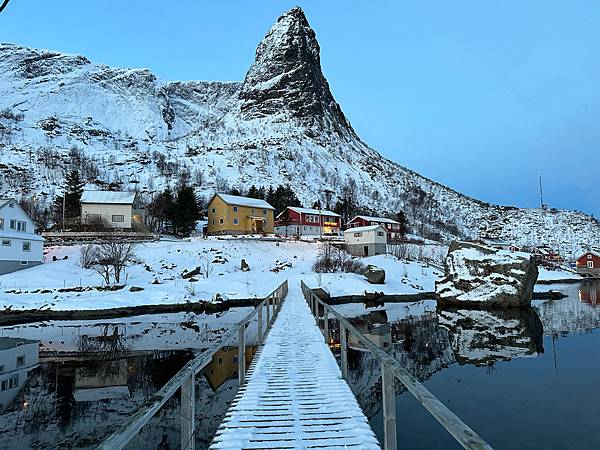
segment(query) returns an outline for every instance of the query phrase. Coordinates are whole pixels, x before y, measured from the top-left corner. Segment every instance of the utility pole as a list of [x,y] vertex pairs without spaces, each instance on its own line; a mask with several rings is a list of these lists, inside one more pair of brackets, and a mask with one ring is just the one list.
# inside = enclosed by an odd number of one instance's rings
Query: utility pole
[[543,196],[542,183],[542,175],[540,171],[539,176],[539,182],[540,200],[540,206],[543,210],[544,208]]
[[65,204],[66,194],[67,193],[63,192],[62,211],[62,232],[66,231],[65,230]]

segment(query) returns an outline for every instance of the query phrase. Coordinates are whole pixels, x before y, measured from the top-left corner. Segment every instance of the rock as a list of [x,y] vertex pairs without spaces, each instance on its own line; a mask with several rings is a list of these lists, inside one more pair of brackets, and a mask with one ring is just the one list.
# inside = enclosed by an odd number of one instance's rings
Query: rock
[[246,259],[241,259],[240,269],[245,272],[250,271],[250,267],[249,266],[245,260]]
[[533,256],[495,249],[484,245],[469,242],[453,241],[450,246],[445,262],[445,278],[436,282],[436,296],[438,305],[457,305],[477,307],[502,308],[529,307],[531,302],[534,287],[538,274],[536,263]]
[[196,278],[192,277],[191,276],[188,280],[188,282],[197,282],[198,280]]
[[215,293],[212,299],[212,302],[215,303],[221,303],[227,300],[228,300],[227,296],[223,295],[219,293]]
[[158,285],[159,284],[163,284],[157,279],[156,279],[150,284]]
[[129,291],[132,292],[137,292],[142,291],[145,289],[141,287],[131,286],[133,287],[130,287]]
[[192,270],[193,271],[185,272],[182,275],[183,280],[184,279],[188,279],[193,277],[202,273],[201,266],[200,268],[199,266]]
[[385,280],[385,272],[382,268],[369,264],[365,269],[363,273],[367,279],[369,283],[374,284],[384,284]]

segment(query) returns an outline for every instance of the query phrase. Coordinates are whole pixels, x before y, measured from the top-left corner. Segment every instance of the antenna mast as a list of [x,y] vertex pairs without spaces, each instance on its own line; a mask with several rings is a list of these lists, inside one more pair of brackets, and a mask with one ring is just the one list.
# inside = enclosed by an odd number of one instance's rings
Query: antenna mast
[[543,198],[542,179],[542,175],[540,171],[539,176],[539,182],[540,200],[540,206],[543,210],[544,207]]

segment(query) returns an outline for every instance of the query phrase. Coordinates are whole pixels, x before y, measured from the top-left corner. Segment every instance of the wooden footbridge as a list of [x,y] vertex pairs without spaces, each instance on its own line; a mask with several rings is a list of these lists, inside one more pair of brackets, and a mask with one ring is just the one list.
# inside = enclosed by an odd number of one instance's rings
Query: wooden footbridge
[[[481,438],[438,400],[394,359],[374,344],[331,307],[323,302],[304,284],[289,288],[286,281],[260,303],[258,307],[217,343],[191,361],[152,398],[130,421],[100,445],[101,449],[121,449],[134,439],[142,428],[177,391],[181,391],[181,448],[193,450],[195,445],[195,377],[211,360],[213,355],[237,335],[239,348],[238,369],[240,388],[212,442],[210,449],[337,449],[342,448],[377,449],[381,446],[344,378],[348,372],[347,348],[350,335],[381,362],[384,430],[382,440],[384,450],[396,449],[395,383],[398,379],[408,390],[465,449],[492,449]],[[249,368],[245,368],[246,328],[256,320],[260,345]],[[334,320],[339,326],[341,353],[339,366],[327,343]]]

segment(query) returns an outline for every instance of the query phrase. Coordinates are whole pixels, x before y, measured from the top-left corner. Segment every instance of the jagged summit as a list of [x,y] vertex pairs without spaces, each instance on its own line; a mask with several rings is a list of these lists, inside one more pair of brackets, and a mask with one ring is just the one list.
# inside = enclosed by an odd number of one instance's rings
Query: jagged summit
[[331,93],[329,85],[322,72],[320,61],[320,50],[314,30],[310,26],[302,9],[295,7],[280,16],[257,47],[255,60],[246,75],[240,94],[242,115],[252,118],[284,114],[300,120],[303,125],[318,125],[331,128],[341,134],[355,134]]

